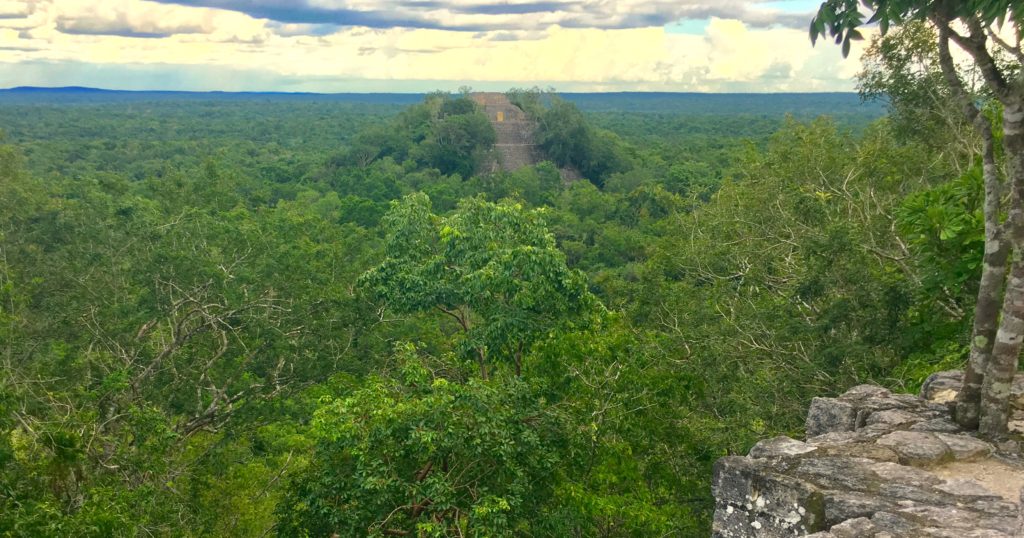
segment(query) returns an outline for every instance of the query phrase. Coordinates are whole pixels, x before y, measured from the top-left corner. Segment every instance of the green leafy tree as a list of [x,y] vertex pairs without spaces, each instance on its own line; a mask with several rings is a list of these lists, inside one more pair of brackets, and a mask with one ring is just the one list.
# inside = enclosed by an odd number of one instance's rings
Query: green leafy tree
[[457,109],[451,114],[441,116],[432,126],[431,134],[420,147],[429,165],[437,168],[444,174],[458,174],[465,178],[470,177],[479,169],[496,139],[496,134],[492,125],[484,115],[477,112],[453,113],[462,109]]
[[512,536],[554,534],[545,518],[558,476],[564,438],[564,420],[517,377],[497,384],[467,375],[455,363],[422,359],[411,345],[400,345],[396,353],[396,372],[373,375],[360,388],[345,396],[325,399],[312,420],[316,447],[313,462],[294,482],[280,508],[278,532],[280,536]]
[[395,205],[383,221],[387,237],[384,262],[361,277],[361,283],[388,308],[400,313],[437,312],[457,323],[462,351],[475,355],[481,377],[486,379],[495,363],[511,363],[519,375],[524,355],[536,340],[552,332],[585,324],[601,306],[587,289],[585,276],[580,272],[569,269],[537,212],[524,210],[520,205],[512,202],[490,203],[478,198],[464,199],[450,216],[439,216],[431,213],[429,197],[414,193]]
[[[873,39],[862,57],[862,70],[857,74],[858,90],[863,99],[885,101],[888,105],[890,120],[901,137],[912,138],[940,152],[946,152],[955,163],[964,160],[962,148],[973,150],[980,147],[980,139],[962,113],[961,109],[946,83],[940,64],[937,34],[932,26],[922,21],[911,21]],[[976,73],[969,73],[964,82],[976,78]]]
[[[844,55],[849,53],[851,41],[862,38],[858,28],[866,23],[859,7],[865,6],[872,14],[867,23],[878,22],[883,35],[893,26],[902,26],[914,21],[927,21],[936,27],[939,64],[947,87],[968,122],[973,125],[983,142],[982,156],[985,191],[985,248],[984,263],[975,310],[971,355],[965,374],[964,384],[957,397],[956,419],[965,427],[977,427],[985,436],[996,437],[1006,434],[1009,417],[1010,384],[1017,369],[1024,335],[1024,86],[1019,78],[1024,57],[1020,42],[1024,26],[1024,7],[1019,2],[1007,0],[940,1],[926,0],[830,0],[822,4],[810,27],[812,41],[826,34],[842,45]],[[980,73],[986,90],[1003,109],[1001,141],[997,139],[994,122],[982,111],[958,70],[949,48],[953,42],[969,56]],[[1005,157],[1005,172],[1010,194],[1007,207],[1003,208],[1001,180],[1003,173],[997,161],[997,145]],[[1017,35],[1017,44],[1012,44],[1000,37],[997,27],[1009,22]],[[1000,61],[1001,54],[1013,58],[1009,63]]]

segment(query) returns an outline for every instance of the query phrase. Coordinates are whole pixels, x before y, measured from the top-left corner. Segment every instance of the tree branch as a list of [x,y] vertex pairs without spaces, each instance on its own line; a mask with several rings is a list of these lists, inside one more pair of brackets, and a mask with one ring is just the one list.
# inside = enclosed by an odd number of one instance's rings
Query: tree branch
[[986,83],[996,97],[1005,104],[1012,98],[1012,91],[1005,77],[998,67],[986,46],[987,38],[985,31],[980,22],[975,17],[967,18],[965,22],[970,32],[969,36],[965,37],[952,29],[949,25],[951,21],[947,19],[940,19],[936,17],[932,19],[939,27],[941,33],[945,29],[949,38],[956,43],[973,58],[981,71]]
[[989,26],[986,31],[990,39],[1006,51],[1014,56],[1018,62],[1024,64],[1024,50],[1022,50],[1020,42],[1018,41],[1017,45],[1011,45],[1003,39]]

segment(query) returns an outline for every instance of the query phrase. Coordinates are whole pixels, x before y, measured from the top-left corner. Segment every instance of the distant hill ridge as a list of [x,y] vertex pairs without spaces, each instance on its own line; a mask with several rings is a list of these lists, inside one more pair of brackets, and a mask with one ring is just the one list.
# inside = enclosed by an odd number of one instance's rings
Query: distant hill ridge
[[[727,115],[746,114],[776,116],[791,114],[802,117],[811,117],[825,114],[862,116],[873,118],[885,115],[885,102],[862,103],[857,94],[840,92],[824,93],[747,93],[593,92],[589,93],[560,93],[561,97],[574,103],[583,111],[611,111],[705,115]],[[113,103],[135,101],[199,100],[214,101],[346,102],[391,105],[408,105],[422,101],[425,93],[342,93],[189,91],[167,90],[144,91],[136,90],[114,90],[79,86],[55,87],[21,86],[8,89],[0,89],[0,105],[11,104]]]

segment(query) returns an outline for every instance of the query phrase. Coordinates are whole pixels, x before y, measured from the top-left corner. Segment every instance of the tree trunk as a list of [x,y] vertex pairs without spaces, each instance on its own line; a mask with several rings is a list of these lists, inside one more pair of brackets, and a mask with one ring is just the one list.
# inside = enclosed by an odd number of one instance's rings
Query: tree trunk
[[949,49],[950,29],[944,21],[936,18],[935,22],[939,29],[939,62],[944,76],[966,119],[970,122],[983,140],[984,215],[985,241],[982,273],[975,308],[971,342],[970,357],[965,369],[963,385],[957,396],[955,414],[956,421],[964,428],[977,429],[979,424],[982,387],[985,372],[991,356],[998,328],[1000,304],[1003,292],[1010,246],[1003,236],[1002,226],[1000,222],[1001,202],[1001,192],[998,168],[995,157],[995,144],[991,122],[981,113],[972,97],[967,91],[957,71]]
[[[963,385],[957,396],[955,414],[956,421],[964,428],[975,429],[979,424],[981,397],[984,376],[992,355],[999,322],[1000,299],[1003,291],[1010,248],[1002,236],[998,210],[999,200],[998,178],[991,187],[989,164],[985,163],[985,230],[986,240],[982,272],[975,309],[969,360],[965,368]],[[994,204],[996,209],[989,209]]]
[[1002,319],[996,337],[992,355],[988,362],[983,381],[979,433],[990,438],[1002,436],[1006,432],[1009,415],[1009,404],[1010,388],[1016,369],[1022,341],[1024,337],[1024,260],[1020,260],[1020,251],[1017,249],[1003,303]]
[[1011,186],[1010,204],[1008,218],[1014,260],[1002,307],[1002,318],[991,357],[988,362],[984,376],[979,431],[984,436],[997,437],[1006,433],[1009,416],[1010,387],[1017,369],[1024,331],[1024,98],[1015,95],[1013,99],[1004,98],[1004,135],[1003,140]]
[[979,425],[979,433],[988,437],[997,437],[1006,433],[1009,416],[1009,391],[1017,366],[1024,330],[1024,242],[1024,91],[1017,80],[1011,84],[987,48],[988,39],[982,24],[975,16],[962,19],[970,33],[965,37],[954,31],[945,23],[940,26],[941,34],[954,41],[970,55],[981,72],[987,87],[1003,106],[1003,146],[1007,164],[1007,173],[1011,189],[1007,214],[1008,235],[1013,256],[1013,262],[1003,300],[1000,324],[984,374]]
[[481,379],[485,381],[488,380],[488,371],[486,361],[486,356],[483,348],[481,347],[476,348],[477,352],[477,358]]

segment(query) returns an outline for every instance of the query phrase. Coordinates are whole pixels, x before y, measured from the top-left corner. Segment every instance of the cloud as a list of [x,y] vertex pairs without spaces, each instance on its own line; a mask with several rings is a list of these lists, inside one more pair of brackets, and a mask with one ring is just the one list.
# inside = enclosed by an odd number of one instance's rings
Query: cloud
[[29,16],[34,10],[34,3],[28,1],[10,0],[0,0],[0,19],[19,18],[23,18]]
[[478,39],[482,39],[490,41],[532,41],[545,39],[549,34],[544,31],[498,31],[494,32],[477,32],[473,37]]
[[56,20],[56,30],[68,34],[91,35],[107,35],[127,37],[153,38],[168,37],[175,34],[190,33],[208,33],[209,29],[195,23],[173,24],[160,23],[156,21],[143,21],[133,22],[121,17],[111,19],[98,17],[71,18],[61,17]]
[[164,3],[229,10],[244,13],[255,18],[291,24],[328,24],[340,26],[362,26],[376,28],[398,28],[444,29],[457,31],[538,30],[555,25],[568,28],[622,29],[662,26],[683,19],[733,18],[756,27],[781,26],[799,28],[806,26],[807,15],[773,8],[779,1],[770,2],[767,8],[758,8],[758,0],[447,0],[156,0]]
[[17,29],[27,29],[32,28],[40,24],[44,20],[38,8],[42,4],[33,0],[0,0],[0,28]]
[[207,34],[213,32],[213,20],[207,13],[198,14],[173,6],[163,5],[151,2],[96,2],[86,6],[61,6],[54,18],[55,30],[68,34],[155,38],[166,37],[177,34]]
[[[691,17],[708,17],[696,33],[669,33],[664,26],[649,23],[666,19],[664,3],[633,0],[521,1],[521,7],[501,8],[529,13],[496,15],[497,9],[479,10],[488,0],[394,1],[392,5],[414,6],[419,16],[450,20],[489,28],[474,32],[439,28],[352,26],[323,22],[289,22],[216,7],[137,0],[54,0],[37,3],[35,11],[10,28],[0,18],[0,68],[11,85],[71,85],[165,89],[220,89],[334,91],[392,91],[400,87],[423,91],[439,87],[453,90],[466,83],[481,89],[537,85],[584,91],[850,91],[862,42],[855,45],[851,60],[842,60],[838,46],[811,47],[802,22],[798,29],[767,23],[754,13],[777,11],[780,17],[793,15],[806,0],[793,0],[791,8],[779,9],[781,1],[723,0],[715,3],[679,0],[674,4]],[[374,10],[384,4],[368,0],[304,0],[320,10]],[[731,6],[755,21],[706,15]],[[295,4],[276,0],[254,0],[249,3],[286,9]],[[197,4],[233,5],[239,0],[189,0]],[[599,27],[614,19],[626,27]],[[509,28],[489,29],[507,20]]]
[[337,32],[340,26],[333,24],[285,23],[274,21],[268,21],[266,27],[275,34],[279,36],[289,37],[307,35],[308,36],[322,36]]

